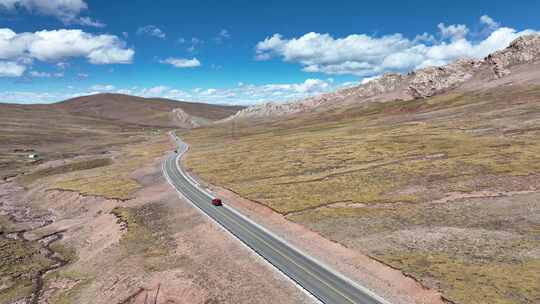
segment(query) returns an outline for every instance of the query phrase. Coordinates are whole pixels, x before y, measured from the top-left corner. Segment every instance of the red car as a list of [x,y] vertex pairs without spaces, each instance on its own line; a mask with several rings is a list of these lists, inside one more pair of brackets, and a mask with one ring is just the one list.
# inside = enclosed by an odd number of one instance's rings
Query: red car
[[217,198],[213,198],[215,199],[212,199],[212,205],[215,206],[222,206],[222,204],[223,204],[221,199]]

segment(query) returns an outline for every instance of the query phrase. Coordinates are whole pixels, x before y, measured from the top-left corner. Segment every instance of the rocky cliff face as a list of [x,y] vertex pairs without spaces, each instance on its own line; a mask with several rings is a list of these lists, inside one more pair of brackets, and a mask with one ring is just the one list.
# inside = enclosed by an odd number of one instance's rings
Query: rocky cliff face
[[480,72],[488,76],[481,80],[487,82],[507,76],[511,73],[510,68],[513,66],[536,62],[540,61],[540,34],[533,34],[520,37],[513,41],[507,48],[493,53],[481,60],[467,59],[462,59],[448,65],[439,67],[427,67],[404,75],[393,73],[389,73],[362,85],[308,98],[298,101],[286,103],[267,103],[249,107],[226,119],[243,119],[275,117],[305,112],[320,108],[328,107],[329,108],[349,104],[371,101],[377,101],[381,102],[398,99],[407,100],[430,97],[457,88]]
[[511,73],[508,68],[512,66],[536,61],[540,59],[540,34],[530,35],[520,37],[515,40],[505,49],[493,53],[486,57],[485,60],[486,64],[490,65],[496,77],[500,78]]

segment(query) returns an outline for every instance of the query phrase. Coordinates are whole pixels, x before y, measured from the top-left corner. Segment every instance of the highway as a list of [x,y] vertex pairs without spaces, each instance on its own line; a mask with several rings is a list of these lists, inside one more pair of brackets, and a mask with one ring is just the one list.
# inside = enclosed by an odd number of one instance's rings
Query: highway
[[225,200],[223,206],[217,207],[211,204],[212,195],[203,188],[180,167],[179,160],[189,147],[173,134],[172,135],[178,147],[178,153],[172,154],[166,159],[163,165],[163,171],[169,183],[183,196],[204,213],[292,280],[323,303],[330,304],[352,303],[373,304],[388,304],[390,303],[367,289],[353,282],[292,246],[282,239],[266,229],[252,221],[227,205]]

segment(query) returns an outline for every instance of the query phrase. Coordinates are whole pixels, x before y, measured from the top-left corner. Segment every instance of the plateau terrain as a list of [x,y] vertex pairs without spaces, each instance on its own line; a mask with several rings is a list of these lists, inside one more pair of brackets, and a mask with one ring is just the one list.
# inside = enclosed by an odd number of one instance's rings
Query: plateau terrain
[[0,269],[0,304],[540,304],[540,17],[540,1],[351,1],[160,1],[36,0],[0,0]]
[[[0,105],[2,176],[0,189],[0,303],[157,303],[246,303],[255,297],[258,303],[311,303],[311,299],[277,274],[259,259],[243,249],[233,238],[225,234],[189,205],[179,199],[177,194],[166,182],[161,170],[163,158],[175,148],[166,132],[177,127],[173,110],[179,109],[206,122],[223,118],[237,111],[237,107],[199,105],[116,95],[96,95],[52,105]],[[130,123],[130,115],[137,115],[137,123]],[[28,154],[36,154],[35,158],[29,159]],[[106,107],[106,111],[93,110]]]
[[264,104],[247,108],[216,124],[178,133],[192,146],[185,163],[201,180],[226,189],[257,204],[268,207],[288,220],[302,225],[350,249],[363,253],[412,277],[427,287],[439,290],[446,301],[453,303],[537,303],[540,298],[540,35],[530,35],[516,39],[508,48],[496,52],[481,60],[461,60],[448,66],[424,68],[405,75],[389,74],[362,85],[299,101],[282,104]]

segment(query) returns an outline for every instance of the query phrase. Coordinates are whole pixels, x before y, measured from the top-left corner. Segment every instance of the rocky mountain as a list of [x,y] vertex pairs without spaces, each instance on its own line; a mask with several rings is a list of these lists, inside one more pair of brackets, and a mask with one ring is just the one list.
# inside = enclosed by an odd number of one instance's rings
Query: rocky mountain
[[540,63],[540,34],[533,34],[520,37],[513,41],[507,48],[493,53],[483,59],[462,59],[448,65],[439,67],[427,67],[405,74],[389,73],[362,85],[316,96],[297,101],[285,103],[266,103],[246,108],[226,119],[251,119],[276,117],[358,103],[367,102],[381,102],[393,100],[409,100],[428,97],[463,87],[463,89],[472,90],[488,86],[495,86],[501,83],[496,80],[509,77],[514,69],[518,73],[524,72],[518,67],[535,63]]

